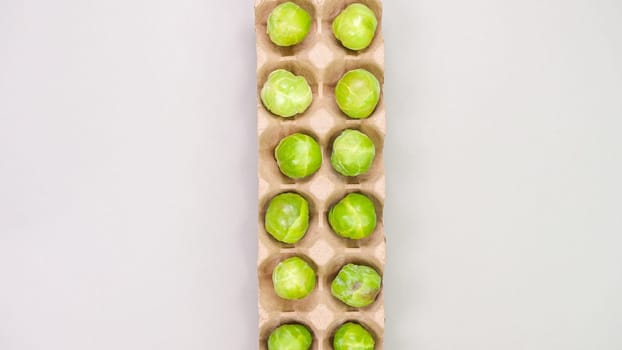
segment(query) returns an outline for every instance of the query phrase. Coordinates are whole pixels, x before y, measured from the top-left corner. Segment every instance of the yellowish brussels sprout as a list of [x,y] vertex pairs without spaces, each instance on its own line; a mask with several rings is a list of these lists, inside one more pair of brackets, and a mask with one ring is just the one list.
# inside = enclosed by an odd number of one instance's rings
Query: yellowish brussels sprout
[[335,88],[335,93],[336,101],[341,111],[351,118],[358,119],[363,119],[369,117],[375,109],[380,99],[381,87],[377,78],[371,73],[364,69],[356,69],[348,72],[339,80]]
[[374,230],[376,226],[376,213],[374,203],[366,196],[359,193],[350,193],[331,208],[328,217],[330,226],[335,233],[342,237],[354,240],[362,239],[368,237]]
[[359,324],[352,322],[347,322],[338,328],[334,336],[333,345],[334,350],[374,350],[375,344],[374,338],[369,332],[369,331]]
[[376,270],[366,265],[346,264],[339,272],[331,285],[331,294],[348,306],[359,308],[368,306],[374,302],[381,289],[382,279]]
[[374,39],[378,23],[377,19],[373,11],[363,4],[358,3],[354,3],[345,8],[335,19],[332,26],[335,38],[341,42],[344,47],[356,51],[362,50],[368,47]]
[[306,261],[299,257],[293,257],[280,262],[273,271],[272,278],[274,289],[277,295],[283,299],[292,300],[298,300],[303,298],[310,294],[314,289],[316,285],[316,275],[314,270]]
[[315,173],[321,167],[322,159],[322,153],[321,148],[317,141],[308,135],[300,133],[295,133],[281,140],[275,150],[275,157],[280,171],[285,175],[293,179],[298,179],[307,177]]
[[299,194],[293,193],[282,193],[271,199],[265,215],[265,228],[268,233],[277,240],[284,243],[293,244],[298,242],[305,234],[309,226],[309,208],[307,200]]
[[270,334],[268,341],[268,350],[309,350],[313,341],[313,337],[308,328],[300,324],[286,324],[278,327]]
[[269,111],[278,116],[285,118],[290,118],[305,112],[312,102],[312,91],[310,86],[304,77],[295,75],[289,71],[282,69],[277,69],[269,75],[261,90],[261,99],[263,104]]
[[365,134],[356,130],[346,129],[334,140],[331,157],[331,164],[336,171],[345,176],[357,176],[366,173],[371,166],[375,157],[375,146],[372,140]]
[[299,6],[292,2],[286,2],[276,7],[269,16],[267,26],[267,33],[273,43],[282,47],[289,47],[301,43],[307,36],[310,30],[312,23],[312,19],[309,13]]

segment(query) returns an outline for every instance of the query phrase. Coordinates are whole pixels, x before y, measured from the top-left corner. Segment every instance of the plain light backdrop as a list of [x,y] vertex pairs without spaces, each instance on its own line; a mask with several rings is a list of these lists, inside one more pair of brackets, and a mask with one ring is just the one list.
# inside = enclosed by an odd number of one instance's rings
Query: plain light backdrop
[[[0,350],[143,350],[256,349],[255,260],[256,211],[255,65],[252,0],[0,0]],[[622,350],[622,58],[622,1],[613,0],[385,0],[387,139],[386,149],[388,262],[386,276],[386,350]]]

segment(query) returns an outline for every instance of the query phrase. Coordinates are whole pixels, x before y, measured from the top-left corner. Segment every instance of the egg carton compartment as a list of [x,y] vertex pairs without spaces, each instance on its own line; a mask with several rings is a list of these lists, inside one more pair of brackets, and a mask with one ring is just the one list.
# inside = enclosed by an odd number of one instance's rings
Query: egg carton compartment
[[275,158],[275,150],[280,141],[284,138],[295,133],[301,133],[306,134],[312,137],[322,146],[324,144],[323,139],[324,135],[316,133],[312,128],[295,123],[284,123],[279,127],[267,128],[258,138],[259,143],[258,148],[259,152],[258,157],[258,169],[260,178],[269,179],[268,183],[275,184],[281,184],[285,185],[292,184],[303,184],[311,181],[322,172],[323,168],[330,165],[323,161],[320,169],[316,173],[301,179],[292,179],[281,173]]
[[[261,224],[259,225],[259,241],[269,248],[271,252],[278,251],[286,251],[297,248],[312,247],[317,240],[322,238],[323,223],[319,221],[323,221],[321,217],[323,210],[317,207],[312,195],[308,192],[298,187],[296,190],[276,190],[270,192],[259,200],[259,215],[258,219]],[[267,232],[265,228],[265,217],[267,209],[272,198],[283,193],[297,193],[306,199],[309,207],[309,226],[305,235],[301,240],[294,244],[290,244],[278,241]]]
[[372,336],[376,344],[375,350],[381,350],[383,348],[380,336],[385,325],[378,323],[377,320],[369,316],[374,316],[367,313],[348,313],[336,316],[321,340],[321,345],[323,349],[333,349],[332,344],[333,344],[334,336],[339,327],[348,322],[352,322],[357,323],[364,327]]
[[[258,255],[257,266],[259,290],[259,350],[266,350],[269,333],[281,324],[299,323],[308,327],[314,337],[311,350],[332,350],[332,337],[339,326],[348,321],[360,323],[373,334],[377,349],[383,350],[384,309],[382,288],[375,302],[364,308],[351,308],[331,295],[330,286],[339,269],[348,263],[360,263],[373,267],[383,276],[385,260],[385,239],[383,209],[385,197],[384,154],[385,123],[386,117],[383,93],[375,110],[368,119],[350,119],[338,109],[333,91],[337,82],[348,70],[363,68],[374,74],[380,83],[384,84],[384,43],[382,35],[382,2],[378,0],[290,0],[308,11],[313,20],[310,33],[301,44],[288,48],[278,47],[272,43],[266,33],[268,16],[275,7],[288,0],[256,0],[257,97],[258,167],[259,202],[258,211]],[[266,110],[260,100],[260,92],[269,74],[280,67],[305,78],[312,89],[313,101],[305,113],[292,118],[281,118]],[[268,203],[274,196],[286,192],[295,192],[306,198],[309,204],[310,222],[306,235],[297,244],[284,244],[275,240],[264,229],[264,217]],[[371,198],[376,208],[377,227],[369,237],[361,240],[351,240],[340,237],[333,232],[328,222],[328,212],[335,203],[351,192],[363,193]],[[322,149],[323,161],[319,170],[307,178],[293,180],[280,173],[274,155],[274,150],[281,139],[296,132],[308,134],[318,141]],[[359,130],[371,138],[376,148],[376,156],[368,173],[355,177],[345,177],[335,171],[330,163],[333,140],[345,129]],[[352,3],[364,3],[376,14],[378,25],[376,36],[368,48],[357,52],[346,49],[332,35],[332,21],[346,7]],[[315,290],[304,299],[293,301],[283,300],[274,291],[271,278],[273,270],[279,262],[291,256],[300,256],[314,267],[317,277]]]
[[[316,1],[308,0],[266,0],[262,1],[256,1],[255,14],[255,26],[257,34],[257,46],[264,48],[272,55],[284,57],[294,56],[309,50],[316,41],[320,40],[318,37],[320,31],[321,23],[318,19],[318,14]],[[267,34],[267,26],[268,18],[273,9],[277,6],[289,1],[293,2],[309,13],[312,19],[312,25],[309,33],[303,42],[297,45],[290,47],[280,47],[272,43]]]
[[[383,203],[371,193],[366,191],[362,191],[358,189],[350,190],[344,187],[339,190],[334,192],[328,199],[326,203],[323,207],[324,210],[320,216],[325,220],[331,239],[329,239],[332,246],[347,249],[358,249],[362,250],[359,254],[369,254],[368,250],[371,249],[373,250],[378,247],[383,247],[385,238],[384,231],[383,208]],[[376,226],[373,232],[366,238],[355,240],[341,237],[334,233],[328,222],[328,215],[332,207],[349,193],[359,193],[364,195],[371,199],[374,204],[376,213]]]
[[[382,29],[382,5],[381,1],[375,0],[318,0],[323,4],[319,7],[319,11],[321,32],[327,34],[327,38],[323,38],[331,50],[344,52],[348,55],[359,56],[366,56],[383,50]],[[353,51],[343,47],[339,42],[332,34],[332,23],[342,10],[354,3],[360,3],[365,5],[373,11],[378,21],[377,34],[370,46],[363,50],[359,51]]]
[[261,294],[259,299],[260,307],[266,310],[277,310],[281,312],[303,312],[312,310],[320,301],[321,297],[320,288],[320,281],[316,279],[316,283],[316,287],[309,295],[302,299],[298,300],[287,300],[278,296],[274,290],[272,282],[272,273],[275,267],[282,261],[288,258],[296,256],[301,258],[311,265],[316,272],[316,278],[319,276],[319,269],[317,264],[310,258],[299,252],[290,251],[282,254],[276,254],[272,255],[261,263],[258,268],[259,289]]
[[314,330],[315,328],[308,321],[308,317],[306,317],[301,313],[283,313],[276,317],[272,316],[260,324],[258,350],[266,350],[268,349],[267,345],[269,337],[272,331],[278,327],[285,324],[300,324],[306,326],[310,331],[313,337],[313,342],[309,350],[327,350],[332,348],[323,347],[319,339],[323,333]]
[[323,157],[329,163],[333,149],[333,145],[336,138],[344,131],[350,129],[360,131],[369,137],[375,146],[375,156],[370,168],[366,173],[356,176],[345,176],[338,173],[333,167],[328,164],[335,180],[350,185],[365,183],[372,183],[383,176],[383,169],[384,159],[383,155],[384,147],[384,135],[380,129],[373,125],[359,122],[360,123],[340,123],[332,128],[327,134],[329,137],[326,143],[327,147],[323,148]]
[[383,310],[383,287],[374,302],[370,305],[365,307],[359,308],[348,306],[337,299],[330,294],[331,284],[342,267],[350,263],[354,264],[365,265],[374,268],[382,277],[384,274],[384,252],[376,257],[375,255],[363,254],[359,249],[351,249],[336,255],[322,269],[324,272],[319,281],[322,285],[322,289],[326,290],[327,294],[323,295],[323,299],[335,314],[350,314],[354,313],[375,314],[380,310]]

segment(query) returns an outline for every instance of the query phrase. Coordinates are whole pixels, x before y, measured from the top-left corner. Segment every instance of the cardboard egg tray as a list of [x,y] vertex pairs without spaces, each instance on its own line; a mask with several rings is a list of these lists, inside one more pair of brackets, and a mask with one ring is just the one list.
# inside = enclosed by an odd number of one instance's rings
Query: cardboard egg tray
[[[382,33],[382,5],[380,0],[291,0],[308,11],[314,19],[311,31],[303,43],[289,48],[281,48],[272,43],[266,33],[268,16],[274,8],[287,0],[255,0],[258,112],[257,116],[258,150],[259,211],[258,216],[259,350],[267,350],[267,340],[272,330],[284,323],[302,323],[313,332],[314,339],[311,350],[332,350],[332,337],[337,328],[347,321],[355,321],[365,326],[374,336],[377,350],[383,350],[384,308],[382,290],[374,304],[364,308],[351,308],[333,297],[330,292],[330,285],[340,268],[350,262],[367,264],[383,275],[385,262],[385,238],[383,220],[383,207],[385,196],[385,181],[383,161],[383,149],[385,133],[385,109],[382,95],[375,111],[369,118],[361,120],[349,119],[339,109],[334,98],[334,87],[343,74],[352,69],[363,68],[373,73],[382,85],[384,78],[384,47]],[[305,113],[294,118],[282,118],[272,114],[264,108],[259,97],[260,91],[269,74],[280,67],[306,78],[313,90],[313,103]],[[264,230],[264,216],[270,199],[282,192],[298,192],[310,202],[310,226],[304,238],[293,246],[277,242]],[[359,192],[367,195],[375,202],[378,222],[375,232],[365,239],[356,241],[342,238],[333,233],[328,223],[327,215],[332,205],[351,192]],[[301,180],[293,180],[281,174],[274,158],[274,150],[281,139],[295,132],[302,132],[314,137],[323,148],[323,165],[316,174]],[[370,171],[363,175],[351,178],[340,175],[330,165],[331,144],[341,131],[348,128],[361,130],[372,139],[376,147],[376,156]],[[374,11],[378,20],[378,28],[373,42],[367,49],[357,52],[346,49],[332,35],[332,20],[348,5],[355,2],[362,3]],[[291,256],[299,256],[307,260],[316,270],[318,278],[316,289],[307,297],[297,301],[284,300],[277,296],[272,285],[271,273],[279,262]]]

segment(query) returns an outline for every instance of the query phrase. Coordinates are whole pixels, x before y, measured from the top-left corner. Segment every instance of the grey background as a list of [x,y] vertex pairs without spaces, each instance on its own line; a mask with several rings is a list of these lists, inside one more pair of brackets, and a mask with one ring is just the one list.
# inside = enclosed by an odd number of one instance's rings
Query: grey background
[[[142,349],[254,349],[256,336],[255,236],[256,232],[254,38],[251,0],[171,0],[0,0],[0,350]],[[386,349],[449,350],[551,350],[622,350],[622,215],[622,138],[622,3],[618,0],[385,0],[386,82],[389,133],[386,144],[388,259],[386,275]]]

